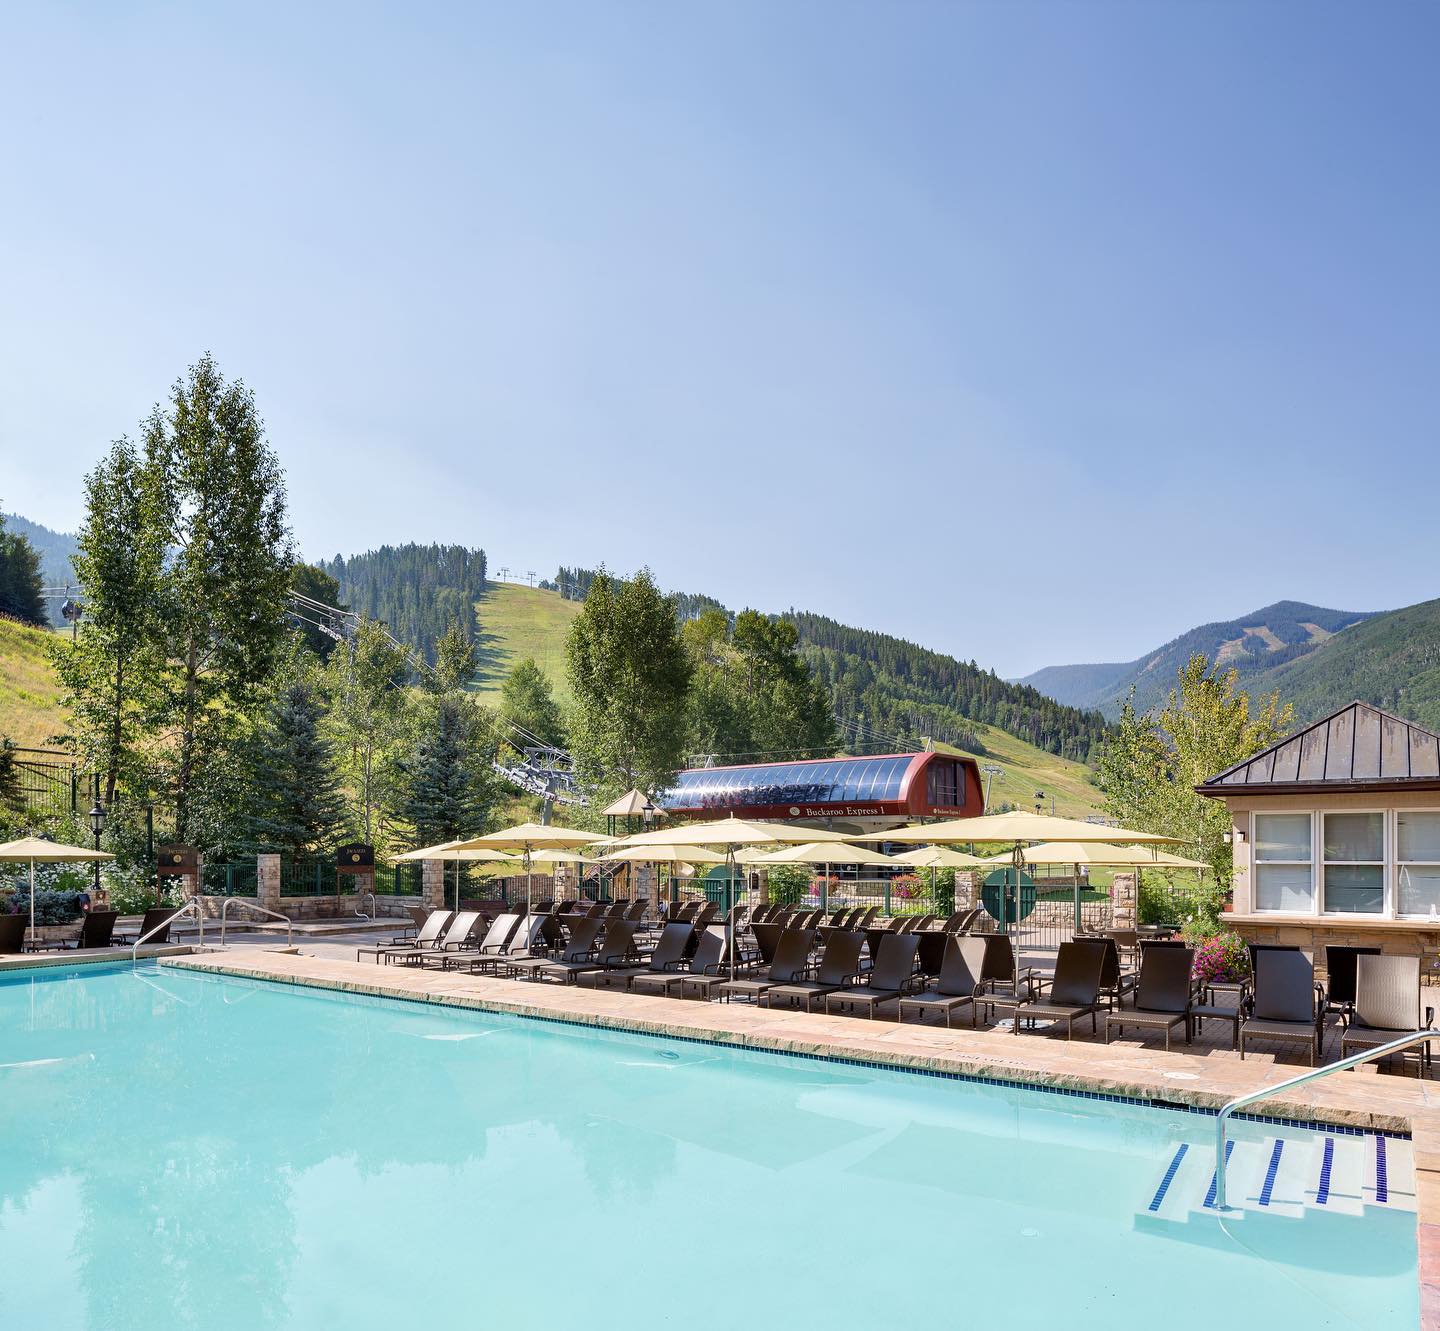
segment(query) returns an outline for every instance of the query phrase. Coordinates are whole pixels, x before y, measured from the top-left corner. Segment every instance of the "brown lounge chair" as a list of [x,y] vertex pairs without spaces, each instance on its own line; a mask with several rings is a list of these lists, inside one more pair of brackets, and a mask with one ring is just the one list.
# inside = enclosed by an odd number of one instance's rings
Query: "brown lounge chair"
[[[441,971],[468,968],[475,974],[475,964],[483,959],[504,955],[510,941],[520,927],[523,916],[517,913],[503,913],[487,923],[483,915],[474,933],[480,940],[474,948],[463,947],[445,952],[439,958]],[[528,917],[539,921],[547,917],[538,916]],[[482,937],[478,931],[482,926],[485,931]]]
[[1073,1024],[1078,1017],[1091,1016],[1092,1032],[1097,1029],[1097,1010],[1101,1000],[1101,982],[1106,950],[1093,944],[1072,941],[1060,944],[1053,978],[1034,983],[1034,996],[1014,1004],[1012,1032],[1018,1035],[1027,1021],[1065,1022],[1067,1041],[1073,1037]]
[[513,957],[503,967],[503,973],[513,978],[536,978],[536,973],[544,966],[587,961],[592,957],[596,941],[608,921],[596,916],[574,920],[570,927],[568,939],[564,943],[558,956],[545,955],[538,953]]
[[501,974],[512,960],[539,954],[545,917],[530,915],[501,915],[491,927],[476,954],[460,954],[451,960],[453,965],[467,964],[471,974]]
[[74,940],[62,940],[61,948],[73,947],[79,949],[108,948],[111,944],[115,924],[118,917],[118,911],[90,911],[83,917],[80,932]]
[[1112,1026],[1122,1029],[1128,1026],[1164,1030],[1166,1051],[1170,1049],[1171,1032],[1177,1025],[1184,1024],[1186,1044],[1192,1043],[1193,1035],[1190,1017],[1195,995],[1195,986],[1192,976],[1194,954],[1191,948],[1148,948],[1144,950],[1133,1007],[1106,1013],[1104,1039],[1108,1044]]
[[[1406,1035],[1429,1028],[1433,1023],[1434,1009],[1428,1006],[1421,1013],[1420,960],[1419,956],[1381,955],[1377,953],[1357,956],[1352,1016],[1341,1037],[1341,1058],[1364,1049],[1373,1049]],[[1426,1046],[1416,1046],[1418,1076],[1422,1076],[1431,1050]]]
[[630,982],[631,992],[663,996],[680,996],[682,983],[691,979],[699,982],[696,987],[704,991],[700,996],[707,996],[710,983],[718,984],[728,977],[724,972],[725,934],[721,928],[712,927],[698,932],[694,951],[690,957],[679,962],[669,972],[646,972],[633,976]]
[[756,1000],[763,1006],[773,1006],[778,999],[793,1006],[803,1002],[805,1012],[811,1011],[811,1001],[856,984],[859,979],[861,950],[864,944],[864,935],[858,931],[833,930],[827,939],[813,979],[802,979],[770,985],[759,992]]
[[529,978],[543,982],[577,983],[581,975],[592,971],[624,968],[631,959],[634,937],[634,923],[627,920],[615,918],[603,921],[603,931],[598,942],[594,944],[587,955],[578,957],[569,954],[564,958],[543,963],[531,970]]
[[1259,1039],[1306,1046],[1312,1067],[1322,1046],[1326,1001],[1324,987],[1316,983],[1313,962],[1298,949],[1265,949],[1255,951],[1254,989],[1245,1006],[1246,1016],[1241,1023],[1239,1035],[1239,1056],[1244,1059],[1248,1040]]
[[946,1028],[950,1027],[953,1013],[963,1006],[970,1005],[972,1028],[976,1023],[975,998],[983,992],[986,982],[982,978],[986,953],[985,939],[977,937],[960,938],[952,936],[947,938],[945,951],[935,990],[900,997],[897,1018],[903,1021],[908,1010],[919,1014],[923,1021],[925,1012],[943,1012]]
[[727,1002],[736,997],[756,999],[767,989],[778,984],[791,984],[804,978],[809,964],[809,955],[813,940],[813,931],[803,928],[785,928],[780,935],[771,964],[762,978],[728,979],[718,987],[719,998]]
[[384,959],[387,963],[392,956],[408,954],[420,949],[431,950],[439,941],[452,916],[450,910],[438,909],[431,912],[412,939],[397,939],[387,944],[379,944],[357,949],[357,961],[368,955],[373,957],[378,965]]
[[[158,945],[167,944],[169,940],[169,923],[184,907],[162,906],[149,908],[145,912],[138,930],[121,934],[112,934],[112,943],[121,946],[131,946],[144,938],[146,945]],[[152,937],[145,937],[152,930],[156,930]]]
[[654,974],[672,975],[681,967],[694,927],[687,923],[671,923],[665,925],[648,958],[643,965],[584,972],[577,977],[577,983],[597,988],[622,987],[629,988],[634,980],[642,976]]
[[479,911],[462,911],[455,914],[439,940],[431,949],[418,951],[412,955],[403,955],[391,958],[405,964],[417,964],[424,968],[435,966],[445,970],[444,962],[449,958],[478,955],[479,942],[473,936],[483,927]]
[[875,964],[865,974],[867,982],[833,992],[825,997],[826,1014],[833,1012],[837,1004],[846,1009],[865,1007],[869,1018],[873,1019],[880,1004],[900,997],[916,988],[915,963],[919,939],[913,934],[887,934],[881,938]]
[[28,925],[28,914],[2,914],[0,918],[0,954],[17,954],[22,952]]

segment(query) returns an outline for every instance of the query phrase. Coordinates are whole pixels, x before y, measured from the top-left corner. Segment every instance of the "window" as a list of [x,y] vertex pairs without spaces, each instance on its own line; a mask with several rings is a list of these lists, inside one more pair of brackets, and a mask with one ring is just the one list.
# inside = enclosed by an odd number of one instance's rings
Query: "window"
[[1256,910],[1261,911],[1278,911],[1309,914],[1314,908],[1314,882],[1311,815],[1307,813],[1288,814],[1256,814],[1254,818],[1254,850],[1256,877]]
[[1397,842],[1396,850],[1398,895],[1397,912],[1403,915],[1435,915],[1440,912],[1440,812],[1402,811],[1396,814]]
[[1323,815],[1324,907],[1325,912],[1379,914],[1384,911],[1384,814],[1377,812],[1360,813],[1328,813]]

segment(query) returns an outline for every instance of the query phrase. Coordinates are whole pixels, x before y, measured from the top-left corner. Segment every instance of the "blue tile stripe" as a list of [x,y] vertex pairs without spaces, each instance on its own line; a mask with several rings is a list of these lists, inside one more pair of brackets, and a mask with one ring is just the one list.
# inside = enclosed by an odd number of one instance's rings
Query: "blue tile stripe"
[[1385,1142],[1384,1138],[1377,1138],[1375,1143],[1376,1157],[1376,1172],[1375,1191],[1377,1203],[1388,1203],[1388,1169]]
[[1335,1147],[1334,1139],[1328,1135],[1325,1139],[1321,1167],[1316,1196],[1316,1205],[1321,1206],[1328,1205]]
[[1277,1138],[1273,1145],[1258,1203],[1262,1207],[1267,1207],[1271,1201],[1284,1147],[1284,1139]]
[[1175,1152],[1163,1177],[1153,1197],[1148,1206],[1148,1210],[1153,1213],[1158,1211],[1188,1149],[1188,1143],[1181,1143]]
[[[811,1060],[1026,1091],[1128,1105],[1160,1111],[1190,1114],[1214,1119],[1219,1109],[1152,1097],[1132,1096],[937,1069],[913,1067],[872,1058],[766,1048],[716,1038],[647,1031],[600,1021],[579,1021],[562,1017],[491,1009],[451,1000],[449,995],[428,993],[367,994],[312,983],[301,977],[243,974],[177,965],[170,968],[217,982],[287,986],[338,1000],[385,1005],[394,1002],[429,1004],[505,1019],[558,1025],[573,1029],[590,1027],[609,1032],[785,1058]],[[1231,1116],[1232,1123],[1242,1121],[1357,1137],[1382,1136],[1410,1141],[1411,1133],[1382,1128],[1327,1124],[1314,1120],[1268,1116],[1238,1112]]]
[[[1218,1188],[1218,1171],[1213,1171],[1210,1184],[1203,1203],[1203,1208],[1213,1208]],[[1234,1140],[1226,1140],[1225,1163],[1228,1165],[1235,1144]]]

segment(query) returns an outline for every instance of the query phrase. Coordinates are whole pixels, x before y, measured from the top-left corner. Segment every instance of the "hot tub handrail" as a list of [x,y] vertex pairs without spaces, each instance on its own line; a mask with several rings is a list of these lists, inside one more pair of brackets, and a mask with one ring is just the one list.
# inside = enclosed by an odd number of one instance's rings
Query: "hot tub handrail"
[[226,931],[230,906],[237,903],[268,917],[284,922],[287,926],[287,947],[293,946],[293,923],[290,917],[278,912],[260,906],[255,902],[246,898],[230,897],[225,900],[221,910],[221,928],[220,945],[225,946]]
[[132,946],[132,964],[138,963],[138,948],[156,934],[168,929],[183,913],[193,909],[200,936],[200,946],[204,946],[204,920],[201,898],[198,894],[191,896],[162,921],[138,937]]
[[[367,921],[378,916],[378,901],[373,890],[366,890],[358,896],[354,913],[356,917]],[[370,899],[371,914],[364,914],[358,907],[367,896]]]
[[1387,1043],[1308,1070],[1301,1074],[1232,1099],[1219,1110],[1216,1123],[1214,1210],[1227,1210],[1226,1195],[1227,1126],[1230,1118],[1236,1111],[1285,1091],[1319,1079],[1333,1073],[1355,1067],[1365,1062],[1384,1057],[1440,1038],[1440,1030],[1417,1030]]

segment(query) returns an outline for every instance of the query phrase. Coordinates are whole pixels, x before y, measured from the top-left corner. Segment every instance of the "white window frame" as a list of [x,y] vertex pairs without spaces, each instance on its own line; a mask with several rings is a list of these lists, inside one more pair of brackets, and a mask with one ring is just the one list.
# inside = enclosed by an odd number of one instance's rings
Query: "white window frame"
[[1394,825],[1391,846],[1393,893],[1391,912],[1394,918],[1406,920],[1427,920],[1431,918],[1428,912],[1418,913],[1401,913],[1400,908],[1400,873],[1402,868],[1409,865],[1430,865],[1440,863],[1440,861],[1399,860],[1398,818],[1400,814],[1427,814],[1440,815],[1440,806],[1407,808],[1390,810],[1391,820]]
[[[1253,910],[1258,914],[1292,915],[1296,914],[1317,915],[1321,913],[1323,886],[1320,871],[1318,836],[1319,820],[1315,809],[1274,809],[1252,811],[1250,818],[1250,832]],[[1260,860],[1259,849],[1258,820],[1268,816],[1307,816],[1310,824],[1310,861]],[[1309,910],[1300,912],[1263,907],[1260,902],[1260,873],[1262,866],[1308,867],[1311,880],[1311,906]]]
[[[1317,810],[1319,816],[1314,821],[1317,913],[1331,919],[1380,919],[1393,917],[1395,900],[1392,890],[1395,843],[1394,810],[1370,807],[1362,808],[1343,807]],[[1380,860],[1349,861],[1345,860],[1329,861],[1324,858],[1324,821],[1328,816],[1377,815],[1381,818],[1382,852]],[[1381,873],[1382,902],[1379,912],[1330,911],[1325,909],[1325,871],[1332,865],[1339,867],[1380,867]]]

